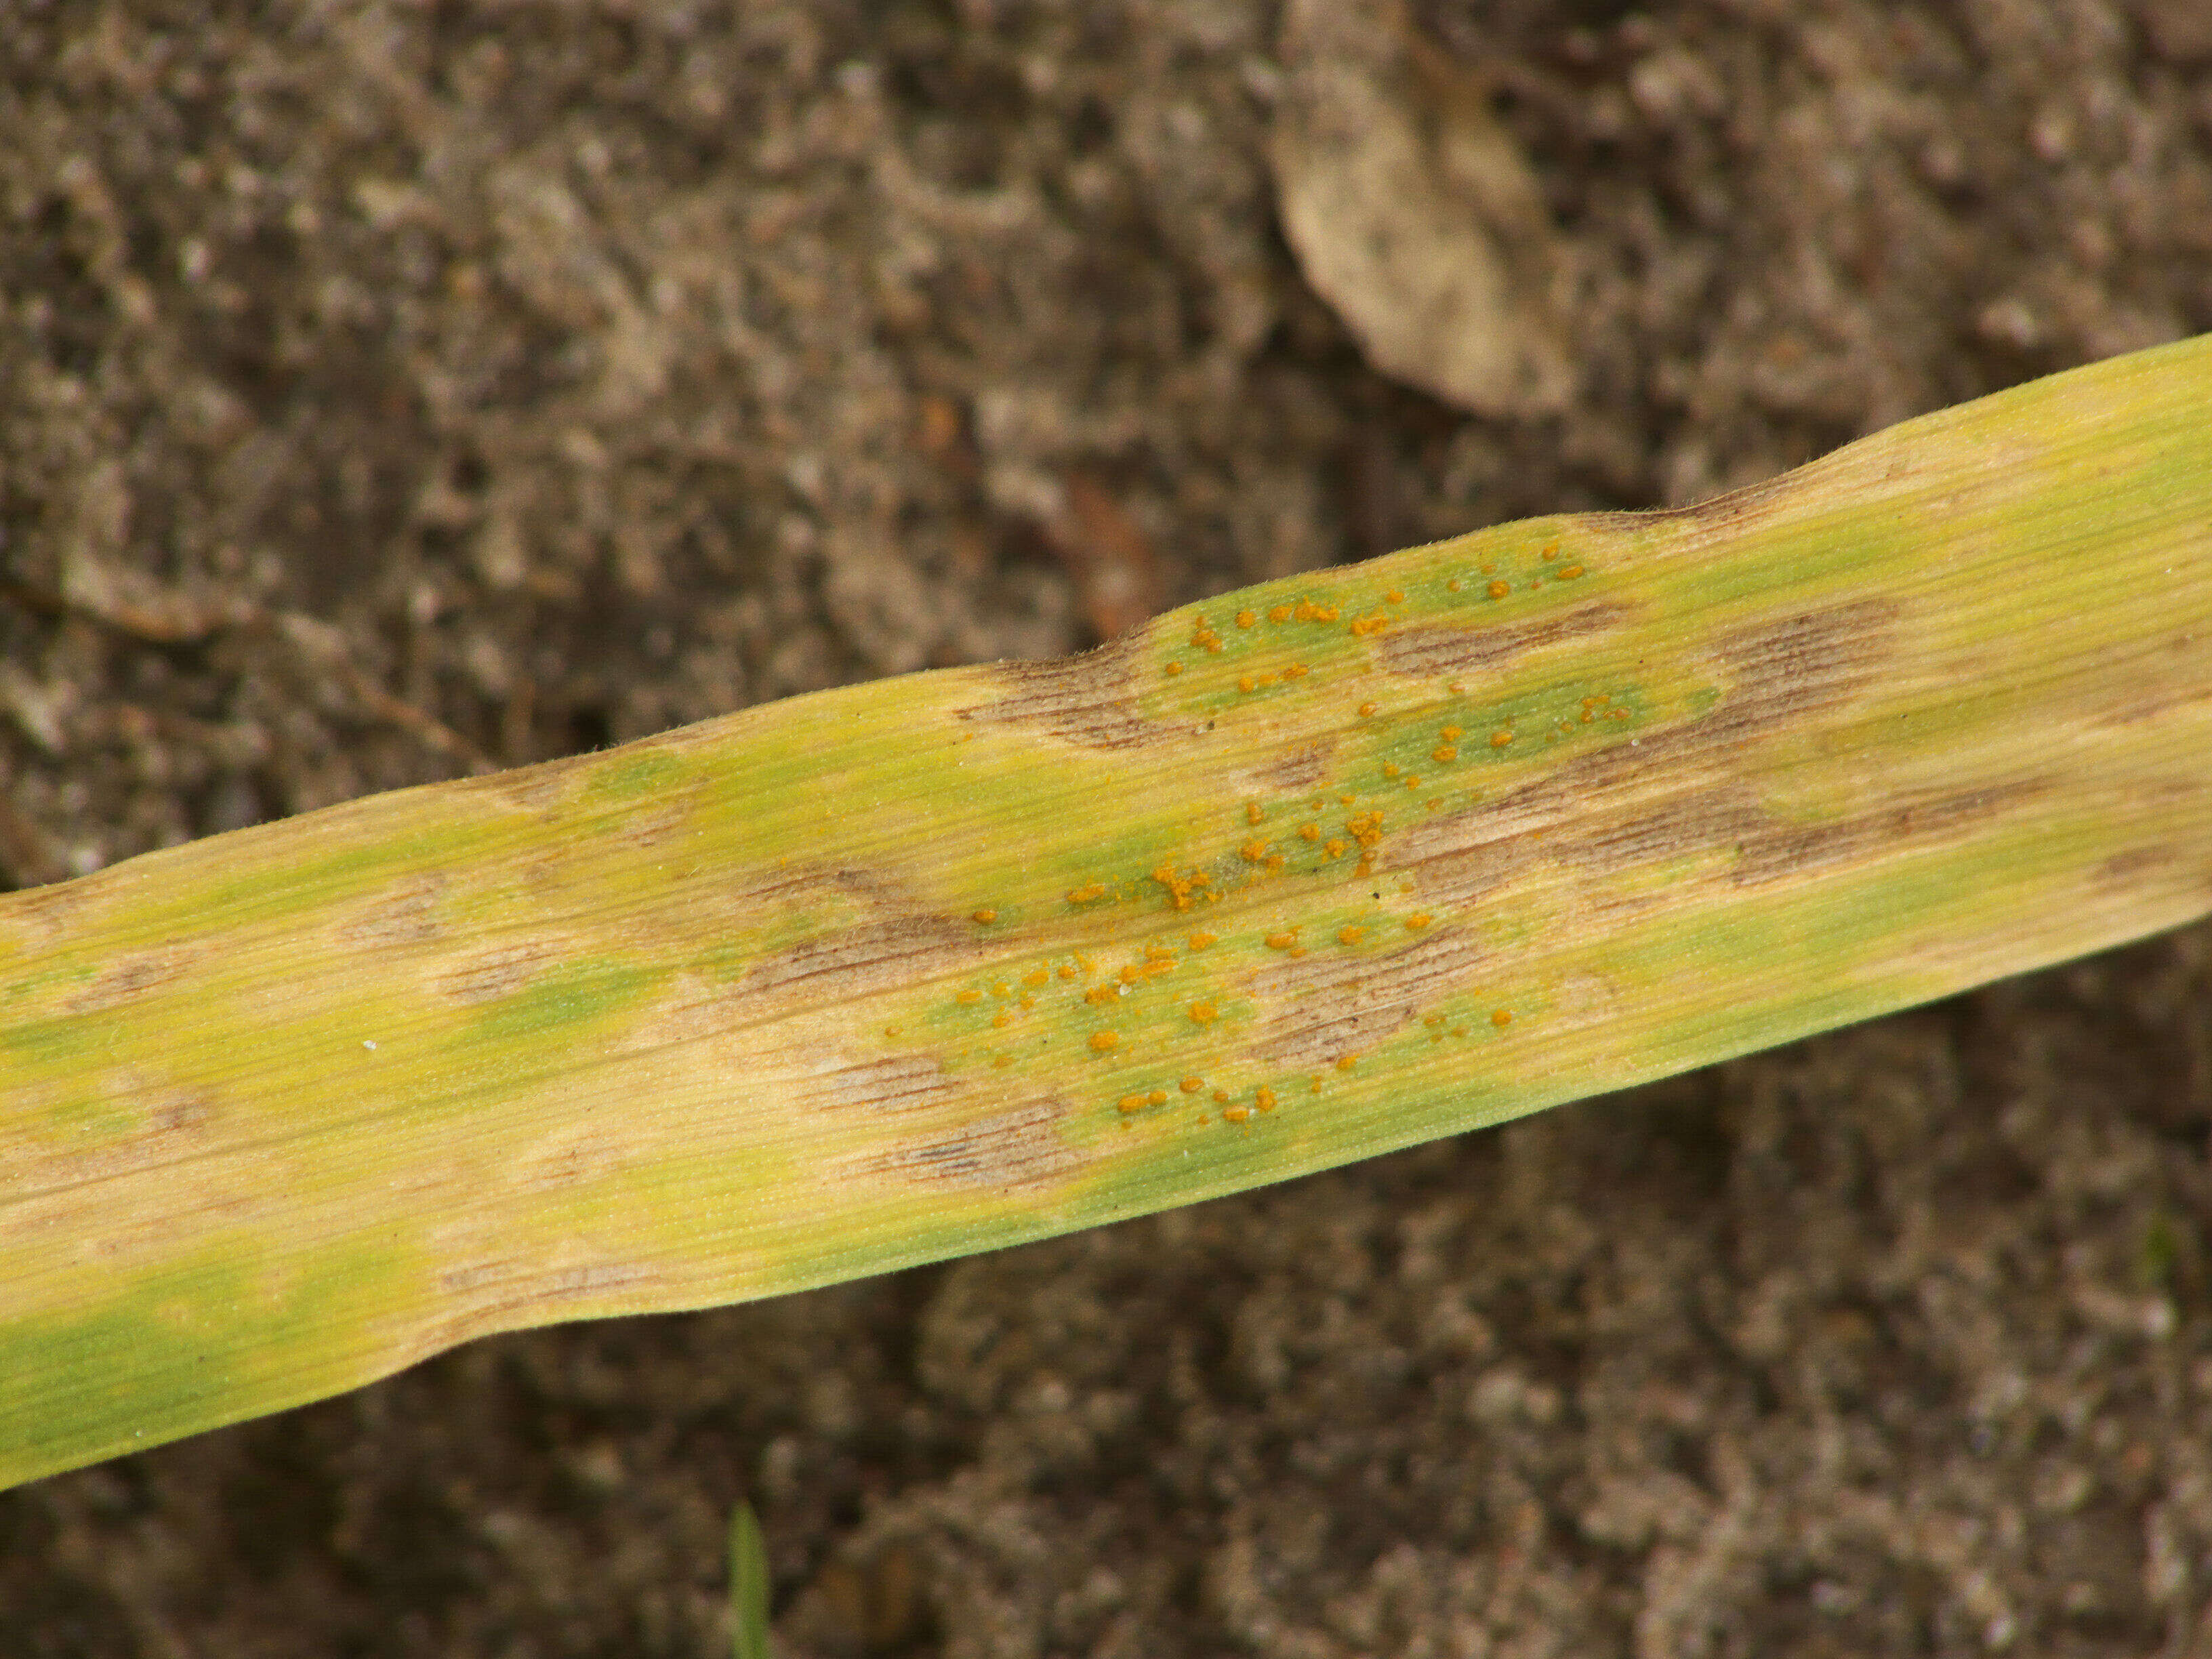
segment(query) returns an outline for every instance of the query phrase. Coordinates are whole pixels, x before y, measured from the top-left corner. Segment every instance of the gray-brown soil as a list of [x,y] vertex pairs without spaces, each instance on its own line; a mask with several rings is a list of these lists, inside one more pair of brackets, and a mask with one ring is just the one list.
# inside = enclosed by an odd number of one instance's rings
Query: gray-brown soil
[[[1565,408],[1462,412],[1379,377],[1285,242],[1268,132],[1295,77],[1273,7],[1250,0],[12,0],[0,22],[0,862],[17,885],[359,793],[573,751],[797,690],[924,665],[1073,650],[1160,605],[1537,510],[1676,502],[1790,465],[1881,423],[2090,358],[2212,327],[2212,8],[2185,0],[1433,0],[1415,9],[1443,76],[1478,89],[1541,191],[1573,375]],[[356,1395],[0,1496],[0,1656],[701,1656],[723,1650],[721,1528],[745,1493],[765,1519],[787,1656],[2177,1655],[2212,1651],[2212,934],[2203,928],[1646,1090],[1267,1192],[1029,1249],[755,1306],[489,1340]]]

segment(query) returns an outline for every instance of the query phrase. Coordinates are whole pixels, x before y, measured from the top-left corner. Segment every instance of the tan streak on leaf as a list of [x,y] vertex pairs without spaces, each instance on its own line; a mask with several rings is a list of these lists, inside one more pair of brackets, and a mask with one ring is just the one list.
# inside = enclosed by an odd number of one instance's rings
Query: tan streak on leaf
[[1770,828],[1773,820],[1754,805],[1747,791],[1736,787],[1697,791],[1667,801],[1656,807],[1603,819],[1561,840],[1556,852],[1577,863],[1605,870],[1673,860],[1689,854],[1729,845]]
[[1389,952],[1370,956],[1312,956],[1261,969],[1252,976],[1251,996],[1263,1006],[1275,1010],[1254,1039],[1249,1052],[1263,1066],[1292,1069],[1328,1064],[1373,1046],[1407,1024],[1423,1006],[1462,987],[1484,952],[1471,932],[1445,927]]
[[736,890],[737,900],[745,905],[779,901],[826,890],[873,899],[879,896],[877,885],[864,871],[844,867],[782,866],[744,881]]
[[1732,631],[1722,639],[1717,653],[1735,682],[1731,692],[1698,727],[1716,741],[1731,741],[1846,702],[1869,684],[1878,669],[1897,654],[1896,629],[1903,608],[1891,599],[1865,599]]
[[1377,655],[1381,667],[1392,674],[1422,678],[1496,669],[1527,652],[1566,641],[1585,640],[1632,623],[1638,615],[1638,608],[1623,603],[1602,601],[1579,605],[1559,615],[1527,623],[1464,628],[1423,624],[1401,627],[1382,637]]
[[1284,753],[1256,775],[1256,781],[1272,789],[1293,792],[1314,788],[1329,775],[1335,741],[1332,740],[1302,745]]
[[539,969],[571,957],[580,949],[578,941],[538,937],[521,943],[494,948],[471,955],[438,978],[435,988],[443,996],[465,1004],[475,1004],[502,999],[521,989]]
[[40,945],[61,936],[73,926],[88,902],[87,890],[79,883],[65,883],[5,894],[6,916],[0,919],[0,941],[11,934]]
[[2142,900],[2212,900],[2212,858],[2197,857],[2166,843],[2157,843],[2115,854],[2100,863],[2091,878],[2100,889],[2119,895],[2138,896]]
[[796,1086],[800,1106],[835,1110],[860,1109],[894,1113],[945,1108],[956,1104],[969,1092],[948,1076],[935,1056],[920,1053],[883,1055],[860,1060],[833,1058]]
[[1681,523],[1692,524],[1701,530],[1742,532],[1780,510],[1794,499],[1819,495],[1818,488],[1794,471],[1747,483],[1695,502],[1676,507],[1632,511],[1596,511],[1577,515],[1577,521],[1594,532],[1633,533]]
[[[1692,762],[1717,757],[1719,750],[1840,707],[1864,689],[1894,650],[1897,605],[1872,599],[1785,617],[1732,631],[1719,642],[1715,653],[1732,683],[1720,702],[1697,720],[1642,734],[1634,744],[1624,744],[1569,760],[1549,775],[1492,802],[1436,816],[1400,832],[1392,851],[1393,866],[1410,872],[1424,900],[1457,906],[1478,899],[1553,855],[1527,838],[1572,822],[1575,846],[1607,867],[1663,860],[1764,834],[1772,820],[1741,786],[1715,789]],[[1619,800],[1609,815],[1607,797]]]
[[1721,701],[1700,717],[1567,761],[1551,777],[1519,793],[1540,800],[1553,817],[1578,807],[1594,793],[1630,782],[1674,778],[1690,763],[1726,763],[1724,750],[1844,705],[1869,685],[1883,665],[1895,658],[1901,606],[1887,599],[1871,599],[1796,614],[1731,631],[1718,641],[1713,654],[1730,684]]
[[864,924],[800,943],[766,957],[739,981],[732,1000],[758,1000],[804,1006],[840,1003],[876,993],[908,988],[954,974],[988,957],[991,951],[969,931],[947,919],[909,916]]
[[625,814],[613,837],[618,844],[640,848],[652,848],[664,842],[683,828],[691,816],[692,805],[680,799],[662,808]]
[[[1434,817],[1407,832],[1392,854],[1392,866],[1408,874],[1421,901],[1456,911],[1486,898],[1540,862],[1540,847],[1520,833],[1506,833],[1490,839],[1477,836],[1474,814],[1462,813],[1451,819]],[[1455,831],[1469,838],[1457,844],[1447,843],[1443,838]]]
[[349,919],[340,921],[333,930],[336,938],[347,945],[374,947],[424,943],[438,936],[439,928],[429,915],[447,884],[442,873],[410,878],[343,913]]
[[957,708],[958,717],[978,722],[1035,728],[1088,749],[1121,750],[1162,743],[1194,734],[1200,728],[1191,722],[1147,721],[1138,711],[1135,665],[1149,647],[1147,636],[1142,631],[1124,635],[1077,657],[1048,662],[1015,662],[995,665],[988,672],[1002,694],[997,701]]
[[2146,872],[2167,868],[2179,863],[2180,854],[2178,849],[2168,844],[2161,843],[2132,849],[2110,856],[2098,866],[2098,875],[2100,879],[2115,882],[2125,882]]
[[856,1161],[850,1167],[862,1174],[942,1184],[962,1188],[1020,1188],[1042,1187],[1071,1174],[1085,1162],[1082,1154],[1060,1138],[1056,1127],[1070,1109],[1058,1097],[1041,1097],[1022,1103],[1012,1109],[974,1121],[954,1133],[903,1139],[884,1153]]
[[215,1139],[216,1097],[207,1091],[168,1086],[131,1068],[103,1078],[98,1093],[112,1108],[138,1116],[143,1125],[123,1135],[106,1134],[94,1147],[57,1147],[35,1141],[18,1141],[0,1169],[0,1188],[10,1202],[85,1183],[109,1180],[182,1163],[210,1147]]
[[1948,836],[1985,823],[2014,807],[2050,793],[2051,786],[2039,780],[2021,781],[1944,794],[1922,794],[1884,809],[1825,824],[1785,825],[1771,821],[1747,836],[1733,877],[1739,885],[1754,885],[1796,876],[1839,863],[1863,861]]
[[538,763],[511,771],[458,781],[450,787],[486,795],[501,804],[544,818],[568,796],[572,784],[597,762],[595,755],[582,754]]
[[504,1172],[501,1186],[520,1192],[536,1193],[574,1188],[605,1178],[623,1165],[631,1146],[617,1130],[586,1124],[569,1124],[531,1143]]
[[63,1003],[64,1012],[78,1016],[107,1011],[127,1005],[149,991],[179,980],[188,971],[196,953],[180,947],[171,947],[124,959],[107,968],[90,984]]

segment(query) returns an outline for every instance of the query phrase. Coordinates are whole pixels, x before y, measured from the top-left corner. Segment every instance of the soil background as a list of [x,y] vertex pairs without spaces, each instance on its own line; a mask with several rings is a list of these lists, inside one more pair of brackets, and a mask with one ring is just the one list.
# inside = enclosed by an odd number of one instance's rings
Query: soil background
[[[793,692],[925,666],[1080,649],[1163,605],[1538,511],[1674,504],[1765,476],[1907,415],[2212,325],[2212,8],[2173,0],[1438,0],[1360,16],[1419,40],[1428,80],[1469,98],[1540,202],[1504,262],[1527,315],[1566,345],[1565,380],[1460,408],[1375,372],[1367,336],[1308,283],[1280,216],[1273,126],[1303,75],[1279,8],[1251,0],[439,0],[439,3],[9,0],[0,33],[0,862],[17,886],[362,793],[574,752]],[[726,1651],[723,1528],[745,1495],[766,1523],[780,1652],[795,1656],[2212,1654],[2212,931],[2202,927],[1860,1028],[1282,1188],[1060,1241],[761,1304],[488,1340],[349,1396],[0,1494],[0,1656],[688,1656]]]

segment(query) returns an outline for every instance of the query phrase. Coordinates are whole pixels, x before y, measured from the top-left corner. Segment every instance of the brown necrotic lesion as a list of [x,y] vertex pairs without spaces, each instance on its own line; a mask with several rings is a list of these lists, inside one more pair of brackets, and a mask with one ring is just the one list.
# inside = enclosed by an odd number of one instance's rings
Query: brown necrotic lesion
[[1468,988],[1485,955],[1470,931],[1443,927],[1392,951],[1352,954],[1316,953],[1261,969],[1253,975],[1250,994],[1256,1005],[1271,1011],[1250,1042],[1249,1058],[1261,1070],[1302,1070],[1327,1065],[1372,1048],[1416,1019],[1420,1010]]
[[746,974],[737,988],[741,998],[814,1006],[841,1003],[866,995],[910,987],[951,976],[975,966],[993,952],[970,929],[948,918],[910,915],[862,923],[798,943],[763,959]]
[[63,1005],[64,1012],[77,1016],[103,1012],[125,1006],[148,993],[184,978],[198,952],[183,946],[171,946],[125,957],[106,967],[88,985],[70,996]]
[[954,711],[960,719],[995,725],[1031,728],[1086,748],[1111,750],[1136,748],[1189,736],[1201,728],[1192,722],[1150,720],[1139,712],[1136,674],[1151,649],[1148,629],[1137,629],[1084,654],[1056,661],[1000,663],[981,672],[995,697]]
[[1061,1136],[1058,1126],[1069,1112],[1066,1103],[1055,1096],[1041,1096],[944,1133],[904,1139],[886,1151],[857,1162],[861,1173],[969,1189],[1033,1188],[1062,1180],[1083,1165],[1084,1156]]
[[1638,615],[1635,607],[1619,601],[1599,601],[1576,606],[1558,614],[1526,622],[1460,627],[1443,623],[1407,624],[1382,637],[1376,648],[1377,664],[1388,672],[1407,678],[1431,678],[1477,672],[1494,672],[1533,650],[1561,643],[1589,641],[1630,625]]
[[945,1108],[957,1104],[963,1095],[960,1086],[945,1075],[939,1060],[929,1054],[908,1053],[843,1060],[808,1077],[800,1085],[805,1104],[828,1109],[898,1113]]

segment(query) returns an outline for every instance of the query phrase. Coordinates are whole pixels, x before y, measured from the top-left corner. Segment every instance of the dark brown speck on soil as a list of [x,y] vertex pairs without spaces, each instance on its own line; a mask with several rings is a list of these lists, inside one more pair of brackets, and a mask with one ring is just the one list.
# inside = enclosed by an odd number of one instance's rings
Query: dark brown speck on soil
[[[2082,362],[2212,327],[2212,8],[2170,0],[1419,0],[1406,20],[1524,158],[1555,238],[1565,406],[1467,413],[1380,376],[1285,240],[1268,135],[1297,79],[1278,7],[1249,0],[9,0],[0,19],[0,873],[34,885],[165,844],[378,790],[576,751],[796,691],[923,666],[1071,652],[1165,605],[1537,511],[1672,505],[1770,475],[1888,422]],[[0,1494],[0,1656],[702,1656],[725,1651],[722,1528],[742,1494],[765,1520],[782,1655],[995,1659],[1529,1656],[2204,1655],[2212,1645],[2212,934],[2203,927],[1864,1027],[1296,1184],[1031,1248],[717,1313],[571,1328],[480,1343],[345,1398]]]

